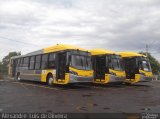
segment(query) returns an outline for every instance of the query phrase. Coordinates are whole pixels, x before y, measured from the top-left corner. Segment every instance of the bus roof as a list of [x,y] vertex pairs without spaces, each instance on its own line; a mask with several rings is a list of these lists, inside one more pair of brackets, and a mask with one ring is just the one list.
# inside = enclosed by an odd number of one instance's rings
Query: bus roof
[[23,55],[11,57],[11,59],[14,59],[22,57],[30,56],[35,55],[48,53],[53,52],[55,52],[67,50],[75,50],[86,51],[86,52],[88,51],[84,49],[73,45],[62,44],[58,44],[53,46],[52,46],[39,50],[31,52],[25,55]]
[[56,44],[58,45],[51,46],[43,49],[44,51],[44,53],[54,52],[58,51],[67,50],[75,50],[86,51],[88,51],[84,49],[73,45],[63,44]]
[[104,49],[93,49],[88,51],[92,54],[90,55],[100,55],[111,54],[115,54],[113,51]]
[[136,57],[140,56],[147,57],[145,55],[134,52],[118,52],[118,54],[122,57]]

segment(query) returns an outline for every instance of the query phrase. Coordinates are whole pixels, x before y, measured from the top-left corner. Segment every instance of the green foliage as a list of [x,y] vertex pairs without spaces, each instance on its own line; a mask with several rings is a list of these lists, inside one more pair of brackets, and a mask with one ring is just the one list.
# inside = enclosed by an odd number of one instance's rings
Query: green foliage
[[1,61],[0,64],[0,75],[2,76],[4,73],[4,69],[5,71],[3,63]]
[[0,73],[3,74],[7,74],[8,72],[8,67],[10,60],[11,57],[21,55],[21,53],[19,52],[8,52],[10,53],[3,58],[1,63],[0,64]]
[[0,62],[0,78],[1,80],[2,70],[2,62]]
[[[152,69],[153,74],[158,74],[159,72],[160,67],[160,63],[149,53],[147,53],[147,58],[149,59]],[[146,53],[144,52],[140,52],[140,54],[146,55]]]

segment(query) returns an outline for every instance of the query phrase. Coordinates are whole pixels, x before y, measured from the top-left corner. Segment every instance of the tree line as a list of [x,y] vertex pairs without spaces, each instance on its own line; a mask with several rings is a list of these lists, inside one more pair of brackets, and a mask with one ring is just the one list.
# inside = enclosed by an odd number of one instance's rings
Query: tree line
[[15,52],[9,52],[8,55],[5,56],[0,63],[0,74],[3,75],[7,75],[8,73],[8,67],[10,60],[11,57],[21,55],[21,52],[17,52],[13,51]]

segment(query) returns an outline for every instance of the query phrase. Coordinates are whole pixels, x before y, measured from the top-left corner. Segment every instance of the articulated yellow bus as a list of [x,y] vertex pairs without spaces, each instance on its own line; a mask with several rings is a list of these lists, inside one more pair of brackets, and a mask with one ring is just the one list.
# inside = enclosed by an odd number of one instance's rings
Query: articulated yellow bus
[[132,52],[121,52],[119,53],[123,59],[123,63],[125,68],[126,76],[126,82],[130,83],[134,83],[142,81],[151,81],[153,76],[152,73],[151,67],[149,62],[146,56],[144,56],[144,55]]
[[65,84],[81,82],[92,82],[93,78],[93,72],[91,64],[91,55],[88,51],[78,47],[70,45],[59,44],[59,45],[52,46],[44,49],[29,53],[25,55],[12,57],[10,63],[10,72],[11,76],[15,77],[15,79],[19,81],[23,79],[36,81],[45,82],[49,85],[56,84]]
[[105,83],[114,82],[121,81],[122,83],[125,79],[125,71],[124,71],[122,66],[121,63],[121,57],[113,52],[109,50],[99,49],[92,49],[94,50],[90,50],[92,57],[92,62],[94,73],[94,83],[107,84]]

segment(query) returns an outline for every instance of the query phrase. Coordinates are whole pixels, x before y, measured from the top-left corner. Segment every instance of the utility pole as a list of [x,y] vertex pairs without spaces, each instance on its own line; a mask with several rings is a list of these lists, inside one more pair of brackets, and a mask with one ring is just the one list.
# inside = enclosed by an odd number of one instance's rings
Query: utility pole
[[148,57],[148,44],[146,44],[146,57]]

